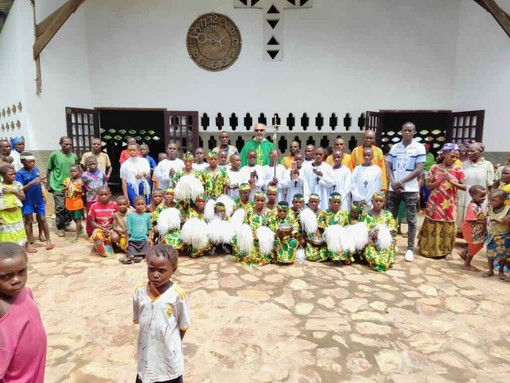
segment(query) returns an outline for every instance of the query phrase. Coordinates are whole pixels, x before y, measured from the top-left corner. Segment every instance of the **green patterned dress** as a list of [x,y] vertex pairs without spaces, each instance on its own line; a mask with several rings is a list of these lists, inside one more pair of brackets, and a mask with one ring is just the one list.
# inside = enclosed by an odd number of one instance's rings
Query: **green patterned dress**
[[242,202],[239,197],[234,199],[234,211],[235,211],[239,209],[243,209],[247,212],[246,213],[250,210],[253,209],[254,203],[253,201],[249,201],[246,203]]
[[[275,245],[276,263],[289,264],[295,262],[296,253],[299,246],[298,238],[300,234],[300,227],[298,222],[294,217],[289,214],[283,219],[279,219],[276,214],[271,213],[267,220],[267,225],[275,234]],[[293,228],[291,233],[287,234],[283,237],[278,237],[278,227],[282,224],[290,224]]]
[[218,167],[215,172],[211,172],[209,168],[205,168],[199,175],[198,177],[204,186],[204,191],[208,198],[213,198],[215,199],[225,193],[225,188],[230,182],[228,175],[225,169]]
[[374,228],[378,225],[383,225],[389,228],[393,239],[392,247],[382,250],[377,248],[375,244],[370,243],[365,247],[363,255],[373,270],[380,272],[386,271],[395,261],[396,239],[397,222],[389,210],[382,210],[378,216],[374,215],[373,210],[364,215],[362,221],[365,222],[370,230]]
[[[344,226],[349,223],[349,215],[345,210],[340,210],[334,213],[329,209],[323,210],[318,214],[317,219],[319,229],[322,234],[328,226],[334,225]],[[326,251],[326,260],[330,260],[334,262],[338,262],[341,261],[347,264],[353,263],[354,259],[351,253],[347,251],[337,253],[329,251],[326,244],[322,246]]]
[[193,176],[197,178],[199,178],[199,176],[200,172],[193,168],[189,174],[184,171],[184,169],[181,169],[175,173],[172,179],[174,185],[178,184],[177,183],[183,176],[188,175]]
[[271,262],[271,256],[267,257],[262,254],[260,250],[260,246],[257,238],[256,237],[256,232],[259,227],[266,225],[267,219],[265,209],[262,215],[257,214],[254,210],[248,210],[245,216],[243,223],[248,224],[252,230],[254,238],[253,247],[250,253],[241,253],[237,245],[236,238],[233,242],[233,247],[234,255],[236,258],[236,262],[246,265],[251,266],[262,266]]

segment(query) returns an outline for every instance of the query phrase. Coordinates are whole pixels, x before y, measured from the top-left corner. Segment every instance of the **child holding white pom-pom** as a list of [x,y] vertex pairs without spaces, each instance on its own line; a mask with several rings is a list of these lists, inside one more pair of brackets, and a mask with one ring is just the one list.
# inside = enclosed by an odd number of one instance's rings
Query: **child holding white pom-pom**
[[[374,193],[372,200],[373,209],[363,216],[363,220],[367,225],[370,231],[370,242],[365,248],[363,256],[367,261],[372,269],[376,271],[386,271],[395,261],[396,237],[397,223],[390,211],[384,209],[386,198],[384,192]],[[388,239],[391,234],[391,240]]]

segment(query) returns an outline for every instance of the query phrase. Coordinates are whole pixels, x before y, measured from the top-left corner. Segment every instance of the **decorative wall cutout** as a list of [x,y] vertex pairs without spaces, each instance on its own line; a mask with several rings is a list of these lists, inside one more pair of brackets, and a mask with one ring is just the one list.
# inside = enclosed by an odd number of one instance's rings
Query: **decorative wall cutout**
[[18,111],[21,112],[22,110],[22,104],[20,101],[18,104]]
[[344,126],[348,132],[350,129],[350,127],[352,123],[352,120],[350,116],[350,113],[346,113],[346,114],[343,120]]
[[210,122],[209,118],[207,114],[208,113],[204,113],[201,119],[201,125],[204,131],[206,131],[209,126]]
[[221,131],[224,125],[224,119],[220,112],[219,114],[218,112],[216,119],[216,125],[218,129],[219,130]]
[[318,113],[317,117],[315,119],[315,124],[318,130],[321,131],[323,126],[324,126],[324,120],[321,113]]
[[247,113],[245,117],[244,118],[244,125],[246,129],[246,130],[250,130],[253,124],[253,120],[250,114],[251,113]]
[[300,9],[313,7],[313,0],[234,0],[234,8],[250,8],[263,9],[264,13],[263,23],[264,33],[264,60],[269,61],[283,61],[284,29],[284,14],[286,9]]
[[233,132],[234,131],[237,129],[238,123],[238,119],[234,112],[232,113],[229,119],[229,124]]

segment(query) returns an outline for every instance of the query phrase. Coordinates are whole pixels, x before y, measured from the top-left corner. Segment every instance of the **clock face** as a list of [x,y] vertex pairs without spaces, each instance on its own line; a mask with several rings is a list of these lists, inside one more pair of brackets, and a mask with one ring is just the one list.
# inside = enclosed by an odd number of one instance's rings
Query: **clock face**
[[188,31],[186,41],[188,52],[192,60],[199,66],[204,69],[211,71],[220,71],[228,68],[236,61],[240,53],[242,42],[240,32],[237,26],[230,18],[221,14],[209,13],[200,16],[193,22]]

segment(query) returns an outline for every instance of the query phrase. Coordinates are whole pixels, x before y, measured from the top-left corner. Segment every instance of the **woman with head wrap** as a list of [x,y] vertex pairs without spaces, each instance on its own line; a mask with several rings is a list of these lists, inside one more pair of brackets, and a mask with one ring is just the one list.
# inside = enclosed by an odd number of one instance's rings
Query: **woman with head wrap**
[[12,148],[10,155],[13,159],[13,163],[12,163],[17,173],[23,166],[20,159],[20,155],[25,149],[25,142],[24,137],[15,137],[11,139],[11,150]]
[[[466,191],[473,185],[481,185],[487,188],[488,195],[492,187],[494,180],[494,168],[492,163],[483,158],[483,154],[485,147],[483,143],[477,142],[472,142],[467,147],[467,153],[468,159],[463,164],[463,169],[466,179]],[[467,205],[471,202],[471,198],[468,192],[464,191],[458,193],[458,204],[457,227],[459,232],[462,223],[464,219]]]
[[456,225],[455,223],[456,215],[457,192],[460,190],[466,191],[465,176],[461,168],[455,163],[461,153],[457,145],[452,143],[447,143],[443,147],[439,155],[436,165],[433,165],[428,174],[426,182],[427,187],[431,192],[425,210],[425,218],[418,236],[420,252],[424,257],[438,258],[450,255],[455,243],[456,235]]

